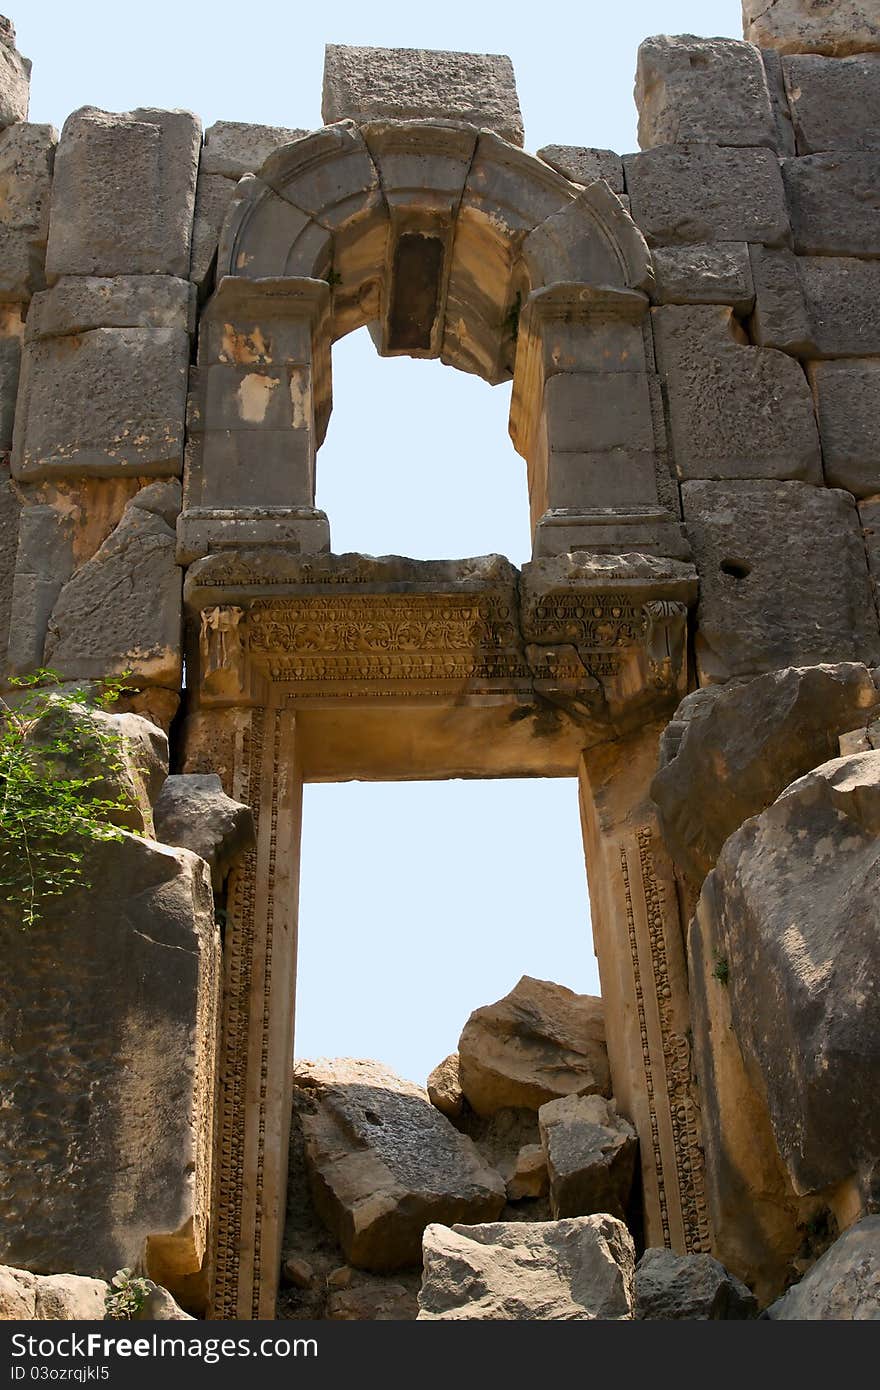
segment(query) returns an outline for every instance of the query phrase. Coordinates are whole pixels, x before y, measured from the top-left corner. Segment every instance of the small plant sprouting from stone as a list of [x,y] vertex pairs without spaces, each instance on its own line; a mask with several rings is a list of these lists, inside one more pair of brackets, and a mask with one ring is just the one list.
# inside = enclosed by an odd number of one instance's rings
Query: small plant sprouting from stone
[[724,987],[728,986],[730,973],[728,959],[725,957],[716,956],[714,967],[712,973],[714,978],[718,980]]
[[131,1269],[126,1268],[116,1272],[112,1278],[105,1299],[105,1309],[107,1320],[131,1320],[137,1315],[151,1292],[152,1286],[149,1280],[139,1277],[134,1277]]
[[[40,670],[29,676],[13,678],[8,683],[20,693],[16,700],[0,698],[0,900],[20,913],[22,928],[31,928],[41,919],[45,902],[86,884],[84,861],[87,842],[121,840],[126,832],[111,822],[114,814],[127,808],[125,796],[95,794],[107,777],[122,769],[120,739],[83,716],[82,705],[112,706],[125,688],[124,677],[104,683],[99,693],[84,688],[58,689],[62,677],[50,670]],[[28,737],[36,722],[48,716],[45,736],[37,741]],[[71,759],[90,769],[78,774]]]
[[519,322],[522,305],[522,295],[518,291],[514,300],[504,320],[503,326],[504,332],[515,341],[518,336]]
[[331,289],[342,284],[342,276],[332,266],[325,277],[326,282]]

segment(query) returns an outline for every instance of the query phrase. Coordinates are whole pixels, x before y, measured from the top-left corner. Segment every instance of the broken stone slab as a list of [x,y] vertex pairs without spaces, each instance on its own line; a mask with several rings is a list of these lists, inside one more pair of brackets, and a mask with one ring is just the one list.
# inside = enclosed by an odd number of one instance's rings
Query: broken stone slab
[[70,1274],[58,1274],[38,1277],[34,1285],[35,1301],[34,1317],[39,1320],[83,1320],[90,1321],[103,1320],[105,1313],[105,1302],[109,1288],[105,1280]]
[[758,242],[772,246],[789,244],[790,231],[778,158],[768,149],[721,148],[702,144],[680,144],[660,147],[624,157],[627,192],[631,200],[633,218],[651,246],[699,244],[721,242]]
[[199,168],[201,175],[221,175],[228,179],[238,179],[249,173],[257,174],[268,157],[282,147],[308,135],[306,130],[277,127],[236,121],[218,121],[205,130]]
[[327,125],[343,120],[364,121],[373,119],[418,120],[456,119],[495,132],[514,145],[523,146],[524,134],[512,63],[507,56],[427,50],[370,48],[328,44],[325,48],[322,118]]
[[721,304],[730,305],[738,316],[748,315],[754,303],[755,295],[748,244],[725,242],[720,243],[679,247],[657,247],[654,252],[655,287],[651,298],[660,305]]
[[723,962],[733,1030],[749,1072],[765,1097],[776,1145],[798,1195],[819,1192],[855,1178],[871,1182],[880,1146],[880,1108],[875,1081],[880,1058],[880,998],[874,986],[880,967],[878,912],[880,876],[880,752],[872,751],[826,762],[789,786],[771,807],[746,822],[726,843],[701,896],[701,913],[711,916],[718,958]]
[[[506,1180],[508,1202],[516,1202],[544,1197],[549,1191],[549,1175],[546,1155],[541,1144],[529,1144],[521,1147],[517,1152],[512,1171]],[[554,1216],[577,1214],[569,1212],[555,1212]]]
[[[8,126],[0,135],[0,301],[25,302],[45,284],[44,266],[49,229],[50,198],[57,134],[52,126],[22,123]],[[6,49],[0,42],[0,71]],[[2,104],[2,76],[0,76],[0,104]]]
[[478,1115],[488,1116],[504,1108],[538,1109],[542,1104],[559,1096],[589,1094],[611,1095],[602,1000],[574,992],[560,985],[523,976],[513,990],[497,1003],[475,1010],[466,1023],[459,1042],[459,1064],[462,1093]]
[[705,143],[716,146],[776,147],[776,130],[764,69],[759,52],[749,44],[727,38],[701,38],[689,34],[677,36],[661,35],[644,40],[638,50],[635,99],[639,114],[638,144],[642,150],[678,143]]
[[865,727],[880,702],[880,695],[868,667],[855,663],[778,670],[748,680],[707,687],[686,695],[660,740],[660,768],[652,783],[651,795],[659,811],[663,839],[678,867],[698,886],[716,861],[724,843],[744,821],[766,809],[797,778],[836,755],[840,734]]
[[742,0],[744,37],[760,48],[773,48],[785,53],[818,53],[838,57],[880,49],[880,22],[874,0],[836,0],[831,6],[823,0],[776,0],[769,5],[766,0]]
[[208,174],[200,167],[196,191],[190,269],[190,278],[199,288],[206,285],[213,270],[223,224],[236,199],[236,186],[227,178],[219,174]]
[[0,127],[8,127],[18,122],[26,122],[28,113],[31,61],[20,54],[16,49],[15,30],[11,20],[0,15]]
[[155,838],[161,842],[189,849],[205,860],[210,869],[213,889],[219,893],[232,867],[250,850],[256,847],[254,819],[251,808],[232,799],[224,793],[220,777],[215,774],[183,774],[166,777],[154,806]]
[[62,276],[51,289],[34,296],[27,319],[26,341],[81,334],[100,329],[150,329],[183,330],[192,335],[195,327],[195,292],[187,280],[162,275],[133,275],[109,277]]
[[797,267],[804,293],[811,338],[814,345],[811,355],[826,358],[880,356],[880,262],[850,257],[797,257]]
[[727,482],[689,481],[681,485],[686,528],[696,556],[700,580],[695,652],[702,685],[787,667],[853,661],[874,665],[880,657],[880,641],[854,499],[847,493],[795,481],[750,481]]
[[424,1238],[424,1270],[417,1320],[629,1320],[633,1314],[634,1246],[624,1223],[604,1214],[549,1222],[520,1222],[467,1226],[429,1225]]
[[788,248],[770,248],[750,244],[749,251],[755,294],[755,305],[751,323],[753,339],[759,346],[778,349],[795,356],[815,356],[816,348],[797,259]]
[[164,274],[186,279],[189,273],[191,237],[201,133],[198,119],[189,112],[143,109],[117,114],[86,106],[74,112],[65,122],[57,152],[52,197],[52,215],[45,271],[50,281],[64,274],[106,276],[144,274]]
[[549,1177],[551,1211],[554,1219],[602,1212],[624,1221],[634,1177],[638,1145],[636,1131],[628,1121],[617,1114],[615,1105],[598,1095],[566,1096],[542,1105],[537,1115]]
[[816,55],[796,55],[783,57],[782,64],[786,92],[792,116],[799,155],[838,150],[859,151],[880,149],[880,53],[861,53],[850,57],[831,59]]
[[757,1302],[750,1290],[718,1261],[708,1254],[682,1255],[665,1248],[648,1248],[635,1267],[635,1319],[647,1320],[744,1320],[754,1318],[757,1313]]
[[795,251],[804,256],[844,256],[879,258],[880,252],[880,153],[874,152],[816,154],[782,161],[782,169],[789,209]]
[[374,1063],[344,1060],[327,1063],[297,1063],[295,1084],[315,1090],[317,1103],[314,1113],[302,1115],[306,1163],[315,1209],[339,1242],[350,1264],[383,1273],[419,1264],[423,1230],[430,1222],[478,1221],[499,1216],[507,1196],[502,1176],[485,1164],[471,1140],[459,1133],[429,1101],[426,1092]]
[[864,1218],[844,1232],[820,1258],[800,1281],[769,1307],[763,1316],[771,1320],[880,1320],[880,1216],[872,1215]]
[[880,445],[877,438],[877,422],[880,417],[880,359],[854,359],[809,363],[808,373],[815,399],[822,449],[825,480],[831,486],[845,489],[859,498],[865,498],[880,493]]
[[794,478],[814,483],[822,482],[821,453],[811,394],[800,365],[790,357],[778,351],[746,345],[730,307],[668,305],[651,311],[659,371],[666,388],[675,470],[680,479]]
[[178,1321],[195,1319],[181,1308],[167,1289],[148,1280],[149,1288],[147,1295],[132,1319],[143,1321],[171,1320]]
[[219,989],[220,947],[207,868],[196,856],[123,832],[121,840],[92,843],[85,851],[82,882],[60,898],[44,898],[39,925],[25,932],[9,903],[0,905],[2,931],[17,944],[6,961],[0,988],[0,1074],[7,1103],[0,1114],[0,1137],[6,1157],[0,1175],[0,1258],[10,1264],[41,1269],[63,1268],[108,1277],[145,1259],[148,1274],[166,1287],[199,1270],[205,1253],[210,1203]]
[[[180,687],[182,652],[182,573],[175,562],[176,536],[165,515],[167,487],[155,484],[141,490],[153,497],[131,500],[120,521],[94,555],[75,571],[61,590],[49,618],[43,659],[67,679],[85,679],[129,675],[133,684],[167,686],[176,690]],[[103,615],[100,623],[95,622],[95,613]]]
[[544,147],[537,152],[539,158],[573,182],[585,186],[597,180],[605,181],[616,195],[623,195],[625,191],[623,164],[621,157],[613,151],[587,147],[551,145]]
[[431,1103],[450,1119],[454,1121],[461,1115],[464,1105],[464,1098],[461,1088],[459,1072],[459,1060],[457,1052],[446,1057],[431,1073],[427,1079],[426,1088]]

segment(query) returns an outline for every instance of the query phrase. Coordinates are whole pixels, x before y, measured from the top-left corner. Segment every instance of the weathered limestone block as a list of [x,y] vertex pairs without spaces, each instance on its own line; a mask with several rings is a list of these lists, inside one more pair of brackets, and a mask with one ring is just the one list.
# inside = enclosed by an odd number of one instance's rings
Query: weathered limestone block
[[779,351],[743,345],[737,322],[729,308],[708,306],[667,306],[652,311],[659,372],[666,385],[675,468],[680,479],[793,478],[819,483],[822,478],[819,438],[808,384],[798,363]]
[[880,50],[880,19],[877,15],[874,0],[836,0],[832,5],[826,0],[774,0],[769,4],[764,0],[742,0],[744,33],[745,39],[761,48],[775,48],[784,53],[819,53],[839,57],[872,50]]
[[749,251],[755,290],[755,307],[751,322],[752,334],[756,343],[763,347],[779,349],[795,356],[810,356],[816,350],[797,258],[788,248],[770,248],[751,244]]
[[48,620],[61,589],[71,575],[74,565],[71,518],[53,506],[32,502],[22,508],[19,519],[18,539],[9,620],[7,659],[10,670],[17,674],[27,673],[43,665],[44,642]]
[[878,913],[880,874],[880,753],[873,751],[829,761],[792,784],[770,808],[747,822],[725,845],[714,871],[714,897],[707,909],[717,914],[718,955],[724,960],[733,1028],[750,1075],[765,1098],[776,1142],[797,1193],[819,1192],[860,1174],[870,1185],[880,1150],[880,1112],[875,1081],[880,1057],[880,995],[876,989],[880,960]]
[[195,290],[185,279],[162,275],[138,275],[107,277],[71,275],[61,277],[50,290],[34,297],[27,319],[27,340],[54,338],[81,334],[100,329],[146,329],[181,330],[191,334],[195,326]]
[[357,1267],[383,1272],[418,1265],[424,1228],[435,1219],[443,1222],[492,1220],[502,1213],[506,1195],[502,1176],[485,1164],[470,1139],[459,1133],[429,1101],[425,1092],[373,1063],[344,1060],[331,1063],[297,1063],[296,1082],[318,1092],[315,1111],[302,1117],[306,1162],[315,1209],[338,1240],[349,1262]]
[[811,362],[808,371],[815,398],[822,448],[825,480],[831,486],[843,488],[862,499],[880,493],[880,439],[877,434],[880,417],[880,360],[855,360]]
[[[519,1148],[512,1169],[506,1180],[508,1202],[516,1202],[528,1199],[535,1199],[545,1196],[549,1190],[549,1176],[546,1156],[542,1144],[527,1144]],[[559,1102],[549,1102],[553,1105]]]
[[549,1177],[551,1211],[554,1219],[605,1212],[624,1221],[634,1178],[638,1145],[636,1133],[631,1124],[617,1113],[614,1105],[598,1095],[561,1097],[542,1106],[537,1114]]
[[38,1320],[65,1320],[88,1321],[103,1320],[105,1313],[105,1302],[109,1287],[105,1280],[70,1274],[57,1274],[37,1278],[34,1285],[35,1303],[34,1317]]
[[814,351],[811,355],[827,358],[880,355],[880,265],[875,261],[841,257],[819,256],[797,258],[798,271],[803,288]]
[[651,297],[659,304],[724,304],[732,306],[737,315],[747,314],[753,306],[755,295],[748,245],[744,243],[723,242],[712,244],[678,247],[659,247],[654,250],[655,288]]
[[367,119],[432,120],[451,118],[491,130],[517,146],[524,143],[523,127],[512,64],[506,56],[408,49],[384,49],[327,44],[325,51],[322,115],[325,125],[347,119],[362,122]]
[[213,266],[224,221],[236,197],[236,185],[228,178],[220,174],[208,174],[200,167],[197,184],[194,213],[190,270],[190,277],[194,284],[202,287],[207,281]]
[[189,272],[191,237],[200,142],[200,124],[189,112],[142,109],[116,115],[86,106],[73,113],[65,122],[57,152],[46,271],[50,281],[63,274],[100,275],[164,274],[186,278]]
[[626,1320],[632,1317],[633,1300],[634,1244],[624,1224],[609,1215],[594,1215],[555,1222],[518,1222],[468,1226],[431,1226],[425,1231],[423,1283],[419,1297],[419,1320]]
[[786,56],[782,60],[786,92],[793,120],[799,155],[838,150],[880,150],[880,54],[865,53],[850,57],[830,59],[816,55]]
[[773,671],[748,681],[711,686],[687,695],[664,733],[660,748],[660,768],[651,785],[651,795],[659,810],[663,838],[676,864],[698,886],[713,866],[726,840],[749,818],[768,808],[791,782],[836,755],[840,734],[866,726],[880,701],[880,694],[866,666],[850,663]]
[[39,1271],[61,1267],[110,1277],[118,1268],[135,1266],[145,1253],[149,1274],[165,1283],[199,1270],[204,1255],[210,1199],[219,945],[207,868],[197,856],[124,833],[122,841],[92,844],[85,855],[83,887],[46,901],[39,925],[26,932],[5,904],[0,929],[14,943],[0,978],[0,1083],[3,1095],[0,1122],[5,1158],[0,1177],[0,1258]]
[[459,1039],[459,1066],[462,1091],[471,1107],[480,1115],[489,1115],[506,1107],[534,1109],[559,1096],[588,1094],[611,1095],[602,1003],[598,998],[576,994],[562,986],[524,976],[512,991],[499,1002],[473,1011]]
[[14,123],[27,121],[31,62],[19,54],[15,46],[15,31],[12,21],[0,15],[0,127],[8,127]]
[[431,1103],[450,1119],[454,1120],[461,1115],[464,1105],[464,1099],[460,1083],[458,1053],[453,1053],[437,1066],[427,1078],[426,1088]]
[[36,1277],[28,1271],[0,1265],[0,1321],[23,1320],[33,1319],[35,1315],[35,1291]]
[[644,40],[638,50],[635,98],[639,114],[639,144],[641,149],[677,143],[706,143],[717,146],[740,146],[776,148],[776,131],[763,64],[758,49],[740,41],[720,38],[699,38],[689,34],[671,37],[664,34]]
[[0,463],[0,674],[5,670],[10,617],[21,504],[17,491],[10,481],[7,468]]
[[[0,306],[0,385],[0,453],[11,451],[21,362],[21,335],[23,328],[18,311],[12,307],[5,312]],[[3,459],[5,477],[8,460]]]
[[205,860],[210,868],[213,888],[218,893],[232,866],[256,844],[253,811],[224,794],[220,777],[215,774],[185,774],[166,777],[154,808],[155,837],[163,843],[189,849]]
[[217,175],[236,180],[249,173],[257,174],[267,158],[283,146],[304,137],[308,132],[302,129],[283,128],[235,121],[218,121],[205,130],[200,162],[200,174]]
[[712,1256],[705,1254],[682,1256],[668,1249],[648,1248],[636,1266],[634,1290],[635,1294],[635,1318],[645,1320],[742,1320],[754,1317],[757,1312],[757,1303],[751,1291]]
[[[57,134],[52,126],[21,123],[9,127],[0,134],[0,300],[24,302],[45,284],[44,266],[49,228],[50,198]],[[6,49],[0,42],[0,66]]]
[[615,194],[622,195],[625,191],[623,164],[621,157],[613,151],[588,147],[550,145],[538,150],[538,157],[576,184],[587,185],[597,180],[604,180]]
[[722,242],[758,242],[772,246],[789,244],[790,233],[783,186],[777,158],[770,150],[726,148],[697,144],[660,147],[624,157],[627,192],[631,199],[633,218],[651,246]]
[[871,1215],[846,1230],[799,1282],[766,1310],[766,1318],[773,1320],[880,1320],[880,1216]]
[[682,485],[685,522],[696,557],[700,583],[695,649],[701,685],[790,666],[819,665],[826,662],[859,661],[875,665],[880,655],[880,643],[854,500],[847,493],[793,481],[691,482]]
[[71,576],[58,597],[50,616],[43,659],[67,678],[97,678],[130,672],[132,682],[141,685],[180,686],[182,651],[181,622],[182,574],[175,561],[176,536],[168,519],[169,493],[179,501],[178,485],[153,484],[141,490],[123,512],[122,519],[96,553]]
[[822,153],[782,161],[782,169],[789,209],[795,250],[802,255],[850,256],[872,258],[880,258],[880,151],[859,153]]

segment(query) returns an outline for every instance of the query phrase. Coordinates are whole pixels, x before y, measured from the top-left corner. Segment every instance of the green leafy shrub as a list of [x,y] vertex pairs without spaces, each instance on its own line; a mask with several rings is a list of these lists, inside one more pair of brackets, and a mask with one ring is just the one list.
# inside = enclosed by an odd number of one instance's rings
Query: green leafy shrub
[[139,1312],[150,1293],[153,1286],[148,1279],[133,1276],[131,1269],[126,1268],[118,1271],[110,1281],[110,1286],[105,1297],[105,1315],[108,1320],[131,1320]]

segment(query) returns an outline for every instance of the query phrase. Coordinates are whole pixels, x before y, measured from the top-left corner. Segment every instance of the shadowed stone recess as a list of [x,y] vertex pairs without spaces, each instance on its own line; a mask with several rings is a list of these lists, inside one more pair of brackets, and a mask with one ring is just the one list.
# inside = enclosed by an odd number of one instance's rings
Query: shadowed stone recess
[[795,1286],[768,1308],[765,1316],[771,1320],[880,1320],[880,1216],[872,1215],[860,1221],[844,1233]]

